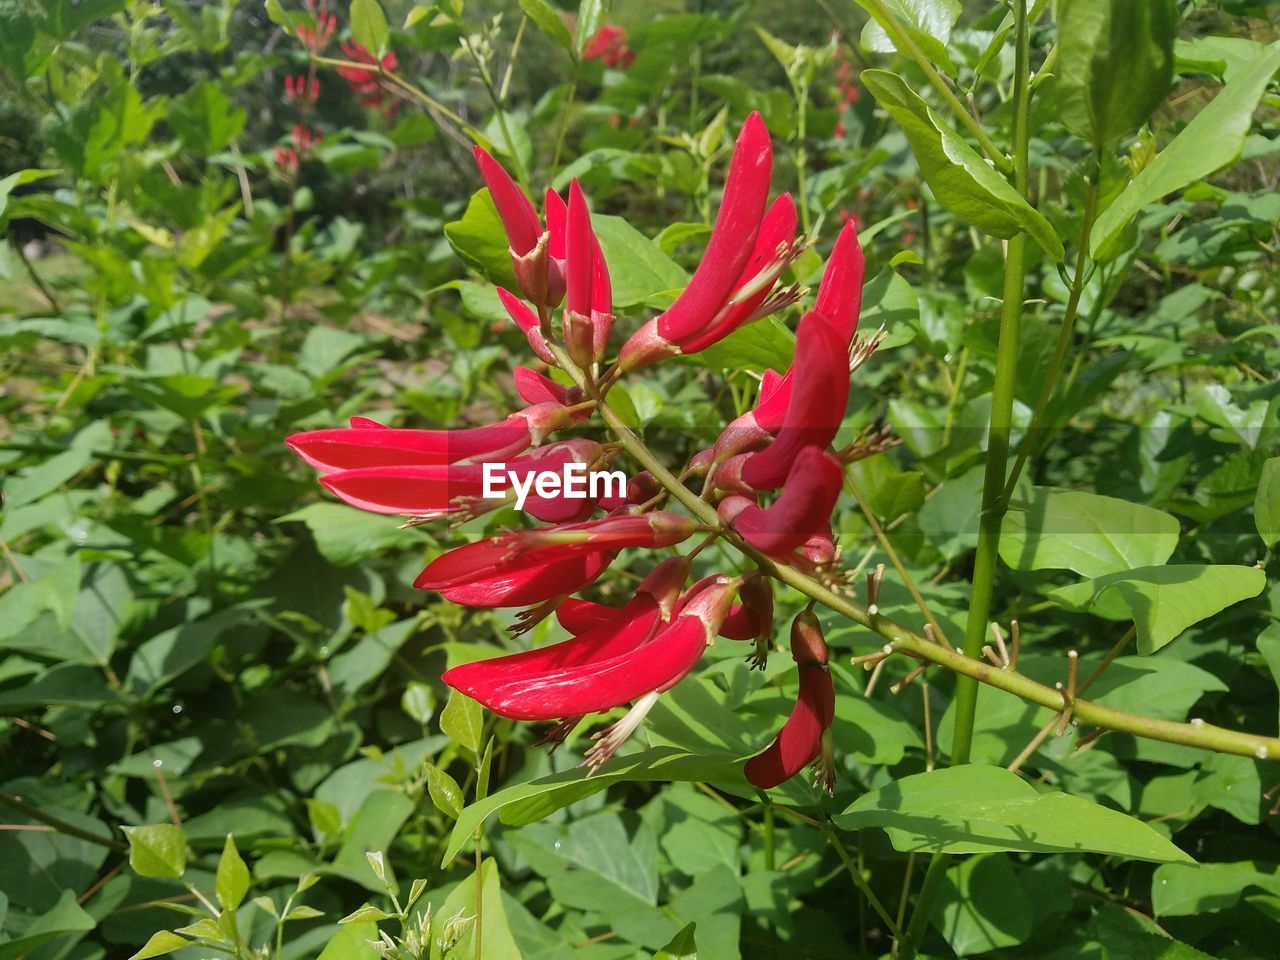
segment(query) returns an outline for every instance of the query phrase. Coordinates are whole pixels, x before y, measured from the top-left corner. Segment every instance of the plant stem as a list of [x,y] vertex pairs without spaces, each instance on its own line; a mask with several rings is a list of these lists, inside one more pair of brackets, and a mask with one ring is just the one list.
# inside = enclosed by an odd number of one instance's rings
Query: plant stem
[[1009,159],[1002,153],[977,121],[969,112],[944,79],[933,66],[921,49],[887,9],[881,0],[857,0],[886,32],[896,49],[912,58],[955,115],[976,139],[992,162],[1001,170],[1007,172],[1011,169]]
[[893,918],[869,885],[867,881],[850,857],[838,834],[828,821],[822,821],[821,830],[846,867],[852,880],[870,904],[895,940],[901,940],[902,932]]
[[[1000,535],[1008,501],[1004,493],[1009,452],[1013,404],[1016,385],[1025,274],[1026,234],[1020,233],[1007,241],[1005,277],[979,527],[963,653],[967,658],[980,659],[991,610],[997,566]],[[1015,189],[1025,198],[1028,184],[1030,79],[1029,74],[1029,30],[1026,0],[1014,0],[1015,28],[1015,57],[1013,107],[1013,160]],[[945,855],[936,852],[932,857],[908,926],[908,936],[899,955],[905,960],[911,960],[931,918],[946,869]],[[958,676],[954,696],[955,717],[951,763],[956,766],[970,761],[976,710],[977,678]]]
[[42,808],[8,792],[0,791],[0,802],[63,834],[108,848],[121,853],[128,851],[127,844],[84,829],[45,812]]
[[1019,447],[1018,456],[1006,482],[1003,497],[1006,502],[1010,499],[1027,459],[1037,445],[1036,433],[1061,374],[1070,345],[1073,328],[1085,282],[1085,269],[1088,258],[1088,239],[1096,213],[1098,194],[1096,166],[1095,173],[1088,183],[1076,266],[1057,343],[1026,433]]

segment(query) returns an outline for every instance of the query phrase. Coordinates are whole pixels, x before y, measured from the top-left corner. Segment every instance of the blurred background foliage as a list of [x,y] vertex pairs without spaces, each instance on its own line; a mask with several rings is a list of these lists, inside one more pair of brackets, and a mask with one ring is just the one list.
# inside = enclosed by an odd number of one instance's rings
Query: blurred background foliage
[[[819,829],[862,794],[947,761],[951,678],[936,671],[895,697],[889,689],[911,666],[890,663],[873,686],[847,662],[883,640],[828,615],[837,684],[840,781],[834,799],[794,782],[764,798],[741,781],[740,759],[769,741],[794,696],[780,656],[761,676],[727,642],[657,708],[632,749],[652,751],[584,785],[575,769],[587,728],[552,755],[527,730],[445,698],[441,669],[511,640],[508,614],[461,610],[408,587],[424,562],[457,538],[445,527],[405,529],[326,500],[282,438],[362,414],[413,427],[483,423],[513,406],[509,369],[530,359],[491,291],[507,267],[495,220],[471,161],[471,142],[487,141],[532,188],[580,177],[601,221],[625,326],[663,307],[695,264],[716,207],[727,147],[748,110],[761,110],[776,141],[775,188],[795,191],[817,246],[791,272],[810,284],[838,227],[857,217],[870,261],[862,329],[888,328],[885,346],[856,376],[847,429],[886,420],[904,444],[857,467],[856,482],[948,633],[962,635],[1003,276],[1000,241],[960,221],[926,184],[901,129],[857,79],[865,67],[895,68],[941,112],[917,65],[894,52],[853,2],[501,2],[384,3],[397,70],[417,94],[382,83],[374,107],[327,65],[313,106],[284,96],[285,77],[308,74],[308,51],[278,23],[307,13],[284,0],[0,0],[0,472],[0,820],[0,957],[87,960],[130,956],[455,957],[492,957],[690,957],[734,958],[882,956],[890,935],[848,882],[846,857],[896,913],[924,864],[877,829]],[[1071,361],[1035,435],[1026,473],[1034,484],[1118,498],[1176,518],[1165,562],[1274,572],[1280,196],[1280,104],[1273,88],[1245,106],[1239,160],[1148,204],[1083,287]],[[928,956],[1274,957],[1280,901],[1273,764],[1109,734],[1080,751],[1077,731],[1031,743],[1051,713],[984,688],[973,757],[1144,820],[1204,865],[1150,864],[1121,855],[991,851],[953,861],[924,946]],[[1277,41],[1273,3],[1180,1],[1173,93],[1093,171],[1089,144],[1065,129],[1051,69],[1033,100],[1033,200],[1074,256],[1088,176],[1109,203],[1221,90]],[[1092,693],[1115,707],[1269,733],[1276,727],[1280,594],[1230,574],[1181,589],[1193,608],[1156,657],[1123,650]],[[653,448],[680,462],[750,403],[760,371],[789,363],[794,315],[762,322],[694,361],[668,364],[618,390],[620,408]],[[1052,535],[1016,519],[995,615],[1022,622],[1025,673],[1052,682],[1073,648],[1094,668],[1137,615],[1059,592],[1100,573],[1053,554]],[[1013,62],[1001,3],[895,2],[905,18],[937,12],[929,52],[1001,144],[1008,139]],[[1025,431],[1050,365],[1072,277],[1033,247],[1014,426]],[[870,528],[850,497],[838,533],[851,570],[886,560]],[[632,60],[583,55],[602,24],[621,26]],[[638,580],[624,556],[592,595],[616,603]],[[498,795],[504,823],[457,827],[464,806]],[[892,572],[880,606],[892,617],[919,619]],[[1032,32],[1037,67],[1059,39],[1052,9]],[[458,536],[520,522],[506,511],[470,522]],[[295,124],[323,135],[290,166]],[[742,561],[714,548],[700,558],[706,569],[736,569]],[[335,57],[355,15],[339,5]],[[800,599],[779,595],[779,624]],[[524,793],[498,792],[563,772]]]

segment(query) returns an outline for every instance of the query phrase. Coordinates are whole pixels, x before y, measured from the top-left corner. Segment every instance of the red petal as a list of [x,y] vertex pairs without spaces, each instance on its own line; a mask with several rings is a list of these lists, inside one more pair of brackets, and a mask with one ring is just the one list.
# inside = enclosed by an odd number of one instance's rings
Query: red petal
[[594,270],[594,235],[592,230],[589,211],[579,183],[576,179],[571,182],[569,192],[566,255],[567,268],[566,279],[566,309],[585,317],[590,317],[592,301],[592,285]]
[[476,162],[485,181],[506,231],[511,251],[518,256],[524,256],[534,248],[542,231],[541,226],[533,205],[503,167],[482,147],[476,145],[473,152]]
[[571,634],[576,636],[603,624],[611,622],[619,616],[623,609],[581,599],[571,597],[564,600],[556,609],[555,614],[559,624]]
[[527,341],[536,356],[548,364],[555,364],[555,359],[540,328],[538,316],[525,302],[502,287],[497,287],[496,291],[500,301],[513,320],[525,335]]
[[438,590],[445,599],[464,606],[482,608],[530,606],[558,596],[578,591],[596,579],[608,566],[616,554],[612,551],[603,550],[588,553],[551,563],[539,564],[451,586]]
[[807,445],[825,449],[837,432],[844,415],[849,386],[847,347],[824,316],[811,312],[802,319],[798,329],[796,355],[792,368],[794,382],[782,427],[773,443],[763,451],[751,455],[742,470],[742,479],[756,490],[773,489],[784,482],[797,455]]
[[681,342],[700,332],[719,312],[751,255],[765,209],[771,176],[772,150],[768,131],[759,114],[753,112],[746,121],[736,143],[725,185],[722,202],[705,253],[689,283],[673,304],[658,319],[658,333],[670,342]]
[[546,192],[545,199],[545,212],[547,228],[549,235],[548,252],[551,257],[562,261],[566,258],[567,240],[567,222],[568,212],[565,202],[556,191],[549,187]]
[[533,370],[522,366],[517,366],[513,371],[513,378],[517,394],[527,403],[533,404],[556,402],[566,406],[569,402],[568,388]]
[[774,742],[764,751],[746,762],[744,771],[747,781],[761,789],[769,789],[778,785],[800,772],[817,757],[821,749],[822,736],[830,722],[824,722],[824,713],[828,716],[834,712],[834,690],[831,675],[824,669],[809,667],[799,670],[800,693],[794,708]]
[[[750,258],[733,288],[735,294],[758,276],[761,272],[777,263],[779,247],[794,241],[797,224],[796,208],[790,194],[784,193],[775,200],[765,217]],[[681,343],[682,354],[695,353],[719,341],[750,320],[772,291],[774,283],[770,281],[749,297],[726,311],[710,329],[688,341]]]
[[775,558],[784,557],[826,526],[843,484],[844,472],[840,463],[817,447],[803,448],[796,458],[780,494],[774,503],[765,510],[753,504],[740,511],[732,521],[733,526],[752,546]]
[[527,448],[532,441],[529,425],[522,419],[513,419],[483,427],[460,430],[420,430],[379,427],[375,428],[357,427],[316,430],[290,436],[285,441],[304,461],[322,472],[384,465],[431,464],[452,463],[462,459],[485,455],[498,459],[518,453]]
[[847,347],[856,332],[860,313],[862,290],[865,271],[865,257],[858,241],[854,224],[851,220],[842,228],[823,273],[813,311],[827,318],[834,330]]

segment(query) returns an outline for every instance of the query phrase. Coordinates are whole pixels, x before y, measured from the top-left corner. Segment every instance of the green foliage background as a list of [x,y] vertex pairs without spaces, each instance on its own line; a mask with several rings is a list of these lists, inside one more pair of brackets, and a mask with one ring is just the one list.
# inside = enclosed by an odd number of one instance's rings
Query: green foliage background
[[[0,472],[0,958],[272,956],[327,959],[389,957],[810,957],[887,956],[891,930],[850,879],[852,870],[902,923],[933,851],[953,852],[918,948],[926,957],[1274,957],[1280,911],[1275,762],[1072,726],[1055,736],[1054,712],[983,686],[969,767],[944,769],[953,752],[954,677],[938,669],[894,696],[912,662],[887,661],[873,683],[848,658],[880,648],[879,635],[824,612],[838,690],[835,797],[794,781],[764,796],[742,781],[741,760],[770,741],[795,696],[785,654],[754,674],[727,641],[661,702],[625,754],[589,781],[576,769],[590,726],[550,755],[532,730],[449,699],[438,678],[445,666],[520,643],[505,632],[510,614],[461,610],[408,586],[425,561],[460,539],[521,521],[508,511],[464,525],[407,528],[326,500],[282,438],[362,414],[413,427],[483,423],[513,408],[509,369],[529,359],[491,291],[510,272],[495,215],[469,159],[472,140],[486,141],[535,188],[579,177],[591,198],[626,331],[668,303],[696,262],[715,211],[728,145],[748,110],[761,110],[776,141],[775,188],[794,191],[817,243],[787,278],[812,285],[843,217],[858,217],[869,264],[862,330],[887,327],[886,343],[855,376],[847,432],[885,420],[903,444],[854,468],[855,483],[948,636],[964,635],[997,354],[1006,237],[1031,235],[1012,427],[1027,464],[1005,526],[992,620],[1021,624],[1021,673],[1052,685],[1078,650],[1081,678],[1105,664],[1088,698],[1146,716],[1275,734],[1280,651],[1274,547],[1280,537],[1277,67],[1275,5],[1247,2],[1034,4],[1030,205],[920,71],[867,16],[885,8],[999,145],[1011,138],[1014,56],[1007,7],[991,1],[594,3],[569,11],[544,0],[342,5],[338,21],[376,45],[383,8],[402,75],[418,91],[389,116],[366,108],[330,68],[308,122],[325,134],[293,183],[273,165],[300,112],[280,94],[285,74],[306,72],[307,52],[279,25],[303,9],[230,0],[0,0]],[[789,363],[796,312],[756,324],[704,354],[632,378],[609,399],[652,448],[678,465],[750,404],[760,371]],[[850,495],[837,516],[845,567],[864,571],[887,556]],[[580,56],[591,26],[621,24],[637,60],[623,71]],[[625,555],[592,594],[617,603],[648,566]],[[886,616],[919,625],[917,605],[891,569],[879,604]],[[699,557],[704,570],[743,570],[743,560],[716,546]],[[1053,359],[1065,313],[1076,317],[1061,370]],[[855,101],[837,89],[840,59],[857,71]],[[779,592],[779,624],[803,602]]]

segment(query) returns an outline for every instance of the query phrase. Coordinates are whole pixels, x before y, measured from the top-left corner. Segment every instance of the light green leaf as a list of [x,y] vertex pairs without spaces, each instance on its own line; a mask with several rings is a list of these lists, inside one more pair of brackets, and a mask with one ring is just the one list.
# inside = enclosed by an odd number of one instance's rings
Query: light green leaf
[[1267,871],[1248,861],[1242,862],[1194,864],[1165,864],[1157,868],[1152,878],[1151,899],[1154,915],[1158,917],[1209,915],[1228,909],[1238,903],[1248,887],[1255,886],[1280,897],[1280,875],[1276,874],[1274,864]]
[[[455,253],[467,264],[493,283],[515,291],[520,290],[512,266],[506,234],[495,205],[487,189],[483,189],[472,195],[461,219],[444,225],[445,236]],[[614,263],[605,250],[612,269]]]
[[234,912],[243,901],[249,889],[250,879],[248,868],[237,849],[232,835],[228,834],[217,868],[215,888],[218,898],[224,909]]
[[1178,12],[1173,0],[1149,0],[1140,4],[1127,0],[1070,0],[1061,4],[1059,26],[1059,63],[1055,70],[1058,112],[1067,129],[1099,148],[1112,144],[1144,123],[1169,92],[1173,73],[1173,44],[1179,24]]
[[360,921],[341,926],[324,948],[316,960],[379,960],[380,955],[370,944],[378,941],[378,927],[373,921]]
[[352,0],[350,7],[350,21],[352,37],[374,55],[380,57],[386,52],[389,39],[389,27],[384,13],[378,0]]
[[596,33],[603,23],[606,12],[606,7],[610,0],[580,0],[576,23],[575,47],[579,53],[584,49],[587,43]]
[[941,67],[950,75],[955,76],[956,69],[947,49],[952,30],[962,10],[960,0],[882,0],[882,4],[872,4],[856,0],[871,16],[861,33],[860,42],[865,49],[881,53],[894,53],[896,48],[883,26],[882,11],[895,18],[898,26],[925,52],[929,59]]
[[452,776],[434,764],[427,764],[426,772],[428,791],[436,807],[452,819],[457,820],[461,813],[464,805],[462,790]]
[[1163,511],[1115,498],[1085,492],[1042,487],[1023,488],[1010,504],[999,546],[1002,560],[1015,570],[1069,569],[1089,578],[1141,567],[1163,565],[1176,549],[1180,529],[1177,519]]
[[653,955],[652,960],[698,960],[698,954],[695,936],[696,923],[690,922],[677,933],[663,948]]
[[440,718],[441,730],[453,740],[478,755],[480,747],[483,723],[483,710],[476,701],[452,689],[449,698]]
[[5,209],[11,192],[14,188],[41,179],[56,175],[62,171],[55,169],[40,169],[31,168],[21,170],[0,179],[0,222],[3,222]]
[[1265,53],[1236,75],[1221,91],[1134,179],[1099,217],[1090,235],[1090,253],[1100,261],[1112,259],[1119,253],[1119,237],[1131,219],[1145,207],[1233,163],[1239,156],[1252,123],[1253,112],[1280,64],[1280,40],[1269,45]]
[[1116,905],[1106,904],[1098,912],[1096,919],[1097,936],[1102,948],[1102,956],[1117,960],[1215,960],[1210,955],[1170,937],[1161,927],[1137,913],[1128,911]]
[[859,76],[879,103],[899,123],[911,146],[922,175],[940,202],[960,220],[996,237],[1008,238],[1024,231],[1057,261],[1063,259],[1063,246],[1052,226],[1005,180],[895,74],[881,70],[866,70]]
[[581,770],[573,769],[503,789],[464,809],[454,828],[442,862],[447,865],[472,838],[476,829],[487,817],[496,812],[504,824],[519,825],[535,822],[568,805],[591,796],[617,782],[716,781],[742,782],[740,757],[686,752],[677,748],[661,747],[612,759],[589,778]]
[[176,950],[189,945],[189,941],[175,933],[168,931],[159,931],[151,936],[143,947],[130,957],[129,960],[145,960],[166,955]]
[[520,9],[529,17],[542,33],[558,46],[571,53],[575,52],[573,35],[558,12],[545,0],[519,0]]
[[1259,534],[1268,548],[1273,548],[1280,539],[1280,457],[1274,457],[1267,460],[1263,465],[1254,502],[1254,521]]
[[[447,954],[451,957],[478,957],[476,924],[484,924],[479,934],[484,960],[522,960],[523,956],[512,933],[502,892],[497,861],[487,857],[480,867],[478,883],[475,872],[457,884],[432,919],[432,932],[438,941],[446,939],[446,927],[456,932],[456,945]],[[470,918],[469,922],[456,918]]]
[[158,824],[154,825],[122,828],[129,843],[129,859],[131,867],[142,877],[180,878],[185,871],[187,850],[186,840],[180,828],[172,824]]
[[883,827],[899,851],[931,851],[957,854],[1003,851],[1044,852],[1095,852],[1158,862],[1191,862],[1191,858],[1147,824],[1119,812],[1058,791],[1041,792],[1014,773],[1000,767],[965,765],[909,776],[863,795],[833,820],[843,830]]
[[1067,608],[1080,612],[1090,612],[1110,620],[1132,620],[1137,628],[1139,652],[1145,655],[1155,652],[1173,640],[1188,627],[1209,617],[1234,604],[1258,595],[1266,585],[1265,573],[1258,568],[1235,565],[1176,564],[1165,566],[1151,566],[1103,576],[1051,591],[1050,597]]
[[783,372],[790,366],[795,347],[795,336],[777,317],[768,317],[736,330],[724,339],[696,353],[688,355],[692,361],[709,368],[726,372],[745,371],[762,372],[767,369]]
[[[688,276],[656,243],[643,235],[622,217],[607,215],[592,215],[592,223],[609,266],[615,309],[648,303],[660,294],[674,295],[688,283]],[[667,302],[664,298],[655,305],[665,306]]]

